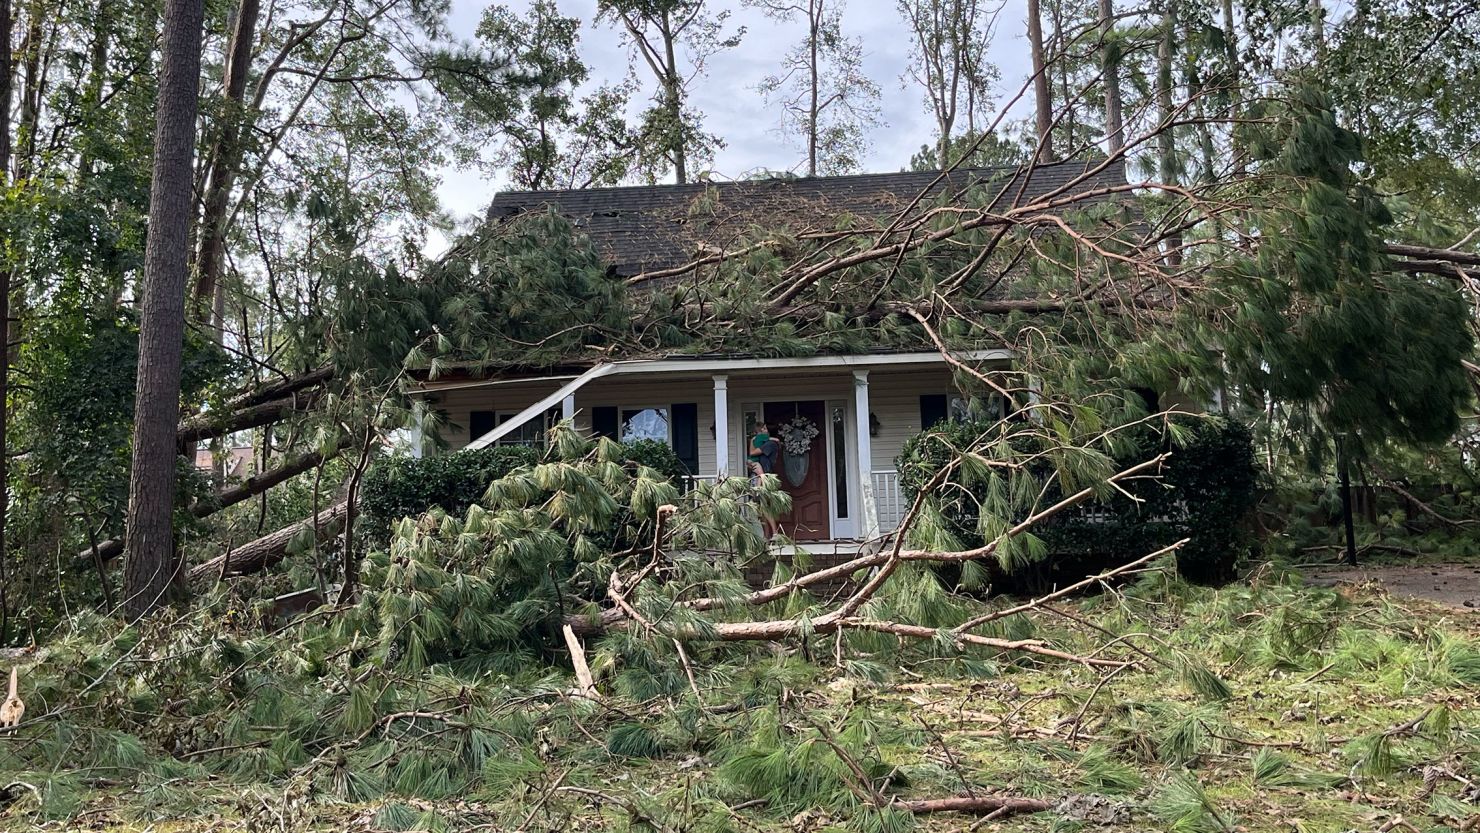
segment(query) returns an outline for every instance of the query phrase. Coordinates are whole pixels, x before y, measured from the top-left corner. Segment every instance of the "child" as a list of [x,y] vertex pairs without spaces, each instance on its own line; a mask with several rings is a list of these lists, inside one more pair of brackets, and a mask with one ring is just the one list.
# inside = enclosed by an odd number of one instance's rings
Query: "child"
[[756,427],[756,433],[752,439],[749,457],[752,471],[757,463],[763,473],[774,473],[776,461],[779,451],[779,443],[768,434],[768,425],[764,422],[757,422]]

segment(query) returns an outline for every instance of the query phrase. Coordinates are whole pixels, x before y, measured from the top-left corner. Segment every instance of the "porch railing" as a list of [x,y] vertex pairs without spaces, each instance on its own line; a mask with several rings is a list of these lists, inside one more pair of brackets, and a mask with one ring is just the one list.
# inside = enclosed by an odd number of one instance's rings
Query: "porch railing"
[[684,475],[681,479],[680,484],[682,493],[686,494],[695,489],[700,483],[714,483],[718,479],[716,475]]
[[871,472],[871,483],[880,533],[892,532],[897,529],[908,509],[908,505],[901,493],[898,475],[895,470],[880,470]]

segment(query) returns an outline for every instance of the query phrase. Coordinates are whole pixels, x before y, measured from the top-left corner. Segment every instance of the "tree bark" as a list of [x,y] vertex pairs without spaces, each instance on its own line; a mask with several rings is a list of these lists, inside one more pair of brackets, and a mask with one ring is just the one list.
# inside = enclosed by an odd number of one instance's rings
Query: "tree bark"
[[296,396],[249,406],[219,415],[208,412],[191,417],[179,424],[176,433],[177,445],[187,448],[202,441],[228,435],[239,431],[271,424],[282,420],[294,413],[308,410],[316,396]]
[[675,41],[676,35],[671,31],[669,17],[666,11],[661,18],[662,26],[661,30],[666,60],[665,76],[663,80],[666,108],[669,112],[672,132],[670,139],[670,150],[675,171],[675,180],[677,184],[685,184],[688,178],[683,116],[682,81],[678,74]]
[[[10,326],[9,328],[11,276],[10,263],[0,263],[0,331],[7,334],[7,347],[0,350],[0,643],[8,643],[10,621],[8,587],[6,522],[8,515],[8,389]],[[10,0],[0,0],[0,43],[4,46],[0,59],[0,191],[8,191],[11,148],[10,137],[10,114],[12,94],[12,32]]]
[[810,0],[808,12],[809,30],[808,46],[809,50],[810,95],[808,125],[808,177],[816,177],[818,172],[817,157],[818,152],[819,106],[819,37],[824,0]]
[[140,330],[133,445],[126,536],[124,611],[130,620],[140,618],[164,603],[176,587],[182,592],[172,519],[175,500],[178,449],[177,426],[180,410],[180,380],[185,319],[190,214],[203,21],[203,0],[167,0],[164,14],[148,228],[140,309]]
[[295,523],[253,541],[231,552],[204,562],[189,570],[189,578],[193,580],[203,576],[245,574],[260,572],[275,565],[285,557],[290,544],[295,538],[309,530],[317,528],[321,536],[329,533],[333,525],[343,519],[348,509],[347,499],[324,509],[315,516]]
[[[1157,59],[1156,94],[1159,128],[1157,136],[1159,176],[1163,184],[1174,184],[1178,182],[1175,139],[1170,123],[1173,117],[1172,70],[1176,24],[1176,14],[1175,3],[1169,3],[1161,22],[1161,32],[1158,40]],[[1167,238],[1166,259],[1167,265],[1176,268],[1182,263],[1182,239],[1180,235],[1172,235]]]
[[1052,108],[1043,39],[1040,0],[1027,0],[1027,24],[1032,66],[1035,103],[1035,120],[1040,160],[1046,162],[1056,161],[1052,139]]
[[[189,511],[194,518],[202,519],[263,493],[285,481],[310,470],[337,456],[352,443],[347,437],[328,456],[318,451],[305,453],[283,462],[277,467],[245,480],[240,484],[220,491],[213,498],[197,501],[191,505]],[[78,554],[79,559],[97,558],[105,562],[114,558],[124,551],[123,541],[112,539],[97,544]]]
[[1106,118],[1106,130],[1108,151],[1112,156],[1123,150],[1125,144],[1119,72],[1120,55],[1118,45],[1112,43],[1115,19],[1114,0],[1099,0],[1099,23]]
[[195,313],[198,320],[210,320],[210,328],[219,343],[222,333],[222,295],[220,285],[225,259],[225,242],[230,195],[242,156],[240,137],[244,117],[242,107],[260,6],[259,0],[241,0],[232,32],[224,74],[222,128],[210,155],[199,233],[200,239],[196,260]]
[[1337,457],[1339,484],[1345,539],[1345,559],[1349,565],[1354,566],[1358,564],[1354,530],[1354,522],[1350,478],[1350,461],[1345,444],[1338,440],[1337,445]]

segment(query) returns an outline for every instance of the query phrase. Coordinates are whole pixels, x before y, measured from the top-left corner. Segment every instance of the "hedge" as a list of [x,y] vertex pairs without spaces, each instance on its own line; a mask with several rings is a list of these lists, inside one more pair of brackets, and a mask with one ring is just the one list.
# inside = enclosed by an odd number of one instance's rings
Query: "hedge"
[[[1175,445],[1163,426],[1144,426],[1133,430],[1131,450],[1115,455],[1116,469],[1124,469],[1165,450],[1173,451],[1157,480],[1135,480],[1124,486],[1140,503],[1117,492],[1112,498],[1072,508],[1033,531],[1043,543],[1046,557],[1008,581],[1036,588],[1126,563],[1187,536],[1192,540],[1177,553],[1178,570],[1189,580],[1212,584],[1232,579],[1253,545],[1247,522],[1256,500],[1257,472],[1250,430],[1239,422],[1217,417],[1183,417],[1176,419],[1183,442]],[[896,461],[901,489],[911,502],[920,489],[950,458],[952,447],[968,446],[988,431],[985,423],[943,423],[908,440]],[[958,489],[939,489],[936,494],[963,494],[940,507],[952,533],[970,548],[984,543],[977,529],[977,500],[968,498]],[[1044,506],[1058,500],[1063,494],[1051,484],[1045,496]]]
[[[481,500],[491,483],[521,467],[539,463],[544,455],[540,449],[524,446],[496,446],[420,458],[388,457],[381,459],[366,472],[361,490],[361,508],[367,518],[383,530],[402,517],[416,517],[434,508],[440,508],[450,514],[461,515]],[[631,464],[649,466],[674,481],[687,472],[683,464],[669,445],[651,440],[639,440],[623,446],[623,455]]]

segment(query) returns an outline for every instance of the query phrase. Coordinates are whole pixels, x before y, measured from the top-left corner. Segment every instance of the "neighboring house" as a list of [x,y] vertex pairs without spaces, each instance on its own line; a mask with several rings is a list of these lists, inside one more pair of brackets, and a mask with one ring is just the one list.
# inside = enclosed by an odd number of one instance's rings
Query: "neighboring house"
[[254,473],[255,467],[254,448],[249,444],[222,449],[222,457],[218,460],[212,449],[207,445],[197,446],[195,458],[195,466],[198,470],[209,473],[213,472],[225,479],[250,477]]
[[[446,416],[442,439],[452,449],[537,442],[552,421],[569,417],[580,430],[621,440],[652,439],[669,444],[699,480],[743,475],[747,442],[758,419],[769,423],[774,436],[789,422],[817,429],[804,454],[790,454],[776,472],[794,501],[791,516],[781,519],[782,530],[798,541],[863,539],[894,529],[905,510],[893,463],[906,439],[963,408],[948,365],[936,350],[917,351],[777,358],[742,355],[671,355],[544,372],[499,372],[423,383],[428,405]],[[963,170],[942,181],[937,173],[904,173],[768,181],[498,194],[488,213],[494,222],[525,212],[553,208],[586,233],[620,278],[682,265],[700,253],[724,249],[737,234],[769,216],[804,220],[848,215],[889,218],[923,190],[982,182],[997,190],[999,204],[1025,201],[1054,191],[1087,171],[1082,163],[1040,167],[1026,181],[1012,169]],[[985,366],[1007,366],[1012,354],[1004,348],[962,356]],[[1075,194],[1126,181],[1118,168],[1074,187]],[[710,208],[696,221],[693,205],[702,198]]]

